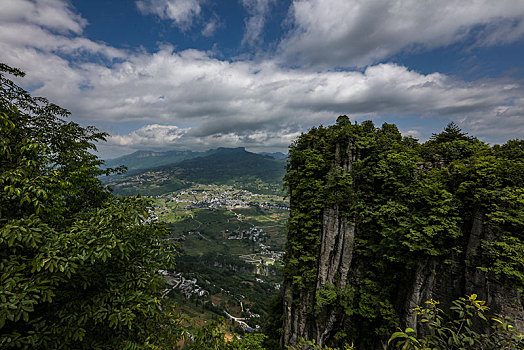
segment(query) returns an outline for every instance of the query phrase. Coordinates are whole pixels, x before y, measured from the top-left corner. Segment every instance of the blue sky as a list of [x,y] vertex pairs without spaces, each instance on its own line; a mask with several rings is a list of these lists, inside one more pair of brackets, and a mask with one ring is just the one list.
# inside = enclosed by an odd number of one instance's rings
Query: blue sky
[[286,151],[288,144],[302,132],[315,125],[333,123],[339,114],[348,114],[352,120],[396,123],[403,134],[425,140],[453,120],[470,134],[490,143],[502,143],[509,139],[524,138],[524,0],[447,0],[433,1],[411,0],[386,1],[380,0],[93,0],[0,0],[0,61],[20,68],[28,74],[20,83],[37,95],[45,96],[72,112],[71,119],[85,125],[94,125],[111,134],[107,142],[99,146],[100,156],[108,158],[143,149],[187,149],[200,150],[218,147],[244,147],[253,151]]

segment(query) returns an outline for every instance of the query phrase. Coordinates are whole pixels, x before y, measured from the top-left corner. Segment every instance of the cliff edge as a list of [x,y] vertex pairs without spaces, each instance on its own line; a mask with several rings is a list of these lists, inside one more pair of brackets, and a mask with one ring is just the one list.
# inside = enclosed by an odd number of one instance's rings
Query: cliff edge
[[388,336],[397,326],[414,328],[421,335],[425,330],[417,327],[416,316],[412,309],[430,299],[438,300],[445,310],[458,297],[474,293],[487,302],[493,314],[503,314],[513,319],[517,328],[524,329],[524,301],[521,293],[524,285],[523,250],[524,214],[524,149],[522,141],[510,141],[505,145],[492,147],[463,133],[453,124],[424,144],[402,136],[394,125],[385,124],[379,129],[370,122],[354,125],[343,115],[334,126],[315,128],[303,135],[291,146],[285,182],[290,196],[291,212],[285,262],[283,296],[283,318],[281,346],[295,345],[300,338],[314,341],[321,346],[340,346],[353,343],[360,349],[385,349]]

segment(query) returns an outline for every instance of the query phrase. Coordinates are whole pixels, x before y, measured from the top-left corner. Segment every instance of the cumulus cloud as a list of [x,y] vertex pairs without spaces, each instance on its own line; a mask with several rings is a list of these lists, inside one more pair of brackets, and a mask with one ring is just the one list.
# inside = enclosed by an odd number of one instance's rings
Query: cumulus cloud
[[258,130],[249,133],[235,132],[221,132],[210,135],[203,135],[199,136],[195,135],[190,132],[191,128],[187,128],[183,129],[173,125],[150,124],[124,135],[115,134],[108,139],[110,145],[118,147],[129,151],[133,150],[174,148],[179,149],[204,150],[220,147],[246,147],[250,150],[255,152],[267,150],[281,150],[286,148],[294,139],[300,135],[300,131],[293,131],[289,129],[271,130]]
[[121,50],[115,48],[103,43],[96,42],[80,36],[55,34],[47,28],[31,23],[26,23],[4,22],[0,21],[0,32],[2,36],[1,44],[5,45],[6,49],[11,49],[16,47],[20,49],[29,48],[50,52],[64,54],[79,58],[84,54],[98,54],[109,59],[125,57],[125,53]]
[[471,134],[479,137],[487,142],[496,143],[503,143],[509,139],[524,138],[524,98],[518,97],[509,101],[506,105],[493,107],[489,112],[477,115],[466,115],[458,118],[459,124],[465,128]]
[[265,25],[266,17],[269,13],[270,8],[274,4],[275,0],[241,0],[242,4],[248,12],[249,16],[245,21],[245,32],[242,41],[243,45],[247,44],[248,45],[253,46],[258,43],[262,40],[261,36]]
[[88,22],[75,12],[68,3],[61,0],[38,0],[34,1],[24,0],[2,0],[2,11],[0,11],[0,23],[32,23],[36,25],[42,26],[63,34],[71,33],[80,34]]
[[126,135],[112,135],[109,140],[116,145],[123,146],[168,146],[172,145],[186,133],[187,129],[182,129],[176,126],[168,125],[151,124],[142,127]]
[[405,50],[421,48],[428,49],[452,44],[471,37],[480,45],[491,45],[512,42],[522,38],[524,34],[524,1],[505,0],[493,1],[489,0],[467,1],[444,0],[436,1],[403,0],[395,1],[369,0],[294,0],[290,9],[290,21],[293,25],[293,29],[280,45],[280,49],[287,62],[320,68],[365,66],[379,61]]
[[[491,142],[499,142],[503,137],[524,138],[524,92],[519,81],[496,79],[471,82],[464,82],[439,73],[421,74],[402,66],[388,63],[371,65],[360,71],[319,71],[295,69],[280,65],[276,59],[259,60],[222,60],[207,52],[196,50],[176,51],[173,47],[164,46],[154,52],[118,50],[106,44],[93,42],[70,30],[67,35],[26,18],[16,22],[0,23],[0,60],[24,70],[29,74],[21,82],[34,88],[33,94],[43,96],[72,111],[74,120],[83,124],[110,125],[117,131],[105,148],[108,154],[117,155],[115,150],[172,147],[202,149],[223,146],[244,146],[252,150],[284,150],[292,139],[313,125],[332,123],[339,114],[348,114],[352,120],[397,121],[389,118],[410,118],[412,124],[420,125],[425,118],[440,118],[445,122],[455,120],[469,132]],[[87,50],[107,58],[109,62],[77,60],[73,65],[67,58],[75,55],[76,50]],[[406,134],[423,138],[425,130],[406,126]],[[132,123],[137,130],[127,133],[118,132],[122,123]],[[72,21],[84,21],[66,6]],[[16,36],[15,26],[25,29]]]
[[[35,1],[19,0],[3,0],[0,15],[0,49],[2,53],[2,58],[16,63],[38,56],[42,56],[45,62],[53,61],[60,66],[67,64],[65,60],[60,59],[56,54],[66,55],[72,58],[81,59],[83,55],[98,55],[108,60],[125,57],[125,53],[121,50],[99,42],[95,42],[82,36],[83,29],[87,25],[87,21],[74,11],[67,2],[59,0],[39,0]],[[34,61],[31,65],[39,65],[44,62]],[[52,71],[54,67],[46,67]]]
[[[127,61],[109,68],[96,66],[85,67],[85,79],[89,79],[90,90],[81,90],[66,86],[59,92],[47,88],[48,81],[38,91],[45,95],[53,95],[76,113],[76,117],[91,121],[162,123],[168,125],[191,125],[178,140],[179,130],[168,138],[150,128],[151,133],[177,146],[184,139],[184,144],[207,145],[226,143],[231,146],[252,143],[268,144],[275,141],[280,129],[294,133],[319,123],[330,123],[340,114],[350,114],[353,119],[375,118],[380,119],[382,115],[433,117],[460,120],[465,117],[475,120],[504,120],[520,113],[524,102],[514,97],[523,94],[519,85],[509,86],[503,82],[487,81],[483,84],[458,81],[438,73],[424,75],[393,64],[382,64],[368,67],[364,72],[308,72],[282,68],[271,62],[232,62],[222,61],[195,50],[176,52],[169,48],[165,48],[152,55],[142,54],[129,57]],[[144,145],[148,142],[158,145],[157,138],[143,136],[145,130],[126,136],[130,145],[135,137],[137,144]],[[524,124],[516,118],[514,124]],[[512,133],[519,129],[501,131]]]
[[149,14],[155,15],[162,19],[169,19],[173,21],[173,23],[183,31],[188,30],[192,25],[194,19],[200,15],[201,11],[200,0],[140,0],[136,2],[136,6],[141,13],[146,15]]
[[403,134],[401,135],[412,137],[418,139],[419,139],[424,136],[423,135],[419,130],[414,129],[410,129],[405,131],[401,130],[399,131]]

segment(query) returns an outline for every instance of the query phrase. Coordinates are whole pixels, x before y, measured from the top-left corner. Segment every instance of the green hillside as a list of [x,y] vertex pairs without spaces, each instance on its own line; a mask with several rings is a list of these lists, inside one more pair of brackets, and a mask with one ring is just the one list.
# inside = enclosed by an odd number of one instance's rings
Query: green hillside
[[259,193],[267,193],[276,194],[282,192],[282,179],[285,173],[285,165],[287,161],[249,152],[242,148],[219,148],[208,151],[199,156],[168,165],[149,169],[133,170],[119,176],[114,176],[106,180],[117,194],[131,195],[135,194],[148,195],[158,195],[186,188],[196,183],[211,184],[228,184]]
[[206,156],[186,160],[174,166],[173,168],[183,169],[185,179],[202,183],[226,183],[232,180],[249,177],[271,183],[277,183],[281,181],[285,173],[285,161],[249,152],[242,148],[218,148],[217,150]]
[[139,151],[113,159],[109,159],[105,161],[105,165],[112,168],[124,165],[130,170],[144,169],[157,167],[177,163],[187,159],[198,157],[207,153],[205,152],[181,151],[176,150],[172,151],[152,151],[147,150],[143,151]]

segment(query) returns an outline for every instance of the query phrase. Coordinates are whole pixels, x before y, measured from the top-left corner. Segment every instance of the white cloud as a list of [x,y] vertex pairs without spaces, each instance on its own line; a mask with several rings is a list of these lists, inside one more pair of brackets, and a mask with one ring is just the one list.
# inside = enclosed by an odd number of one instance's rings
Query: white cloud
[[173,21],[175,25],[183,31],[188,30],[192,25],[194,19],[200,15],[201,11],[200,0],[140,0],[136,2],[137,7],[142,14],[152,14],[157,16],[162,19],[169,19]]
[[[87,23],[85,19],[73,11],[68,2],[57,0],[39,0],[35,1],[19,0],[2,0],[2,9],[0,13],[0,50],[2,59],[10,62],[16,66],[23,62],[36,67],[41,65],[45,62],[53,65],[45,66],[49,74],[55,71],[63,71],[64,66],[68,65],[68,61],[57,55],[64,55],[82,61],[87,55],[98,55],[105,59],[123,58],[127,55],[123,50],[117,49],[104,43],[93,41],[82,36],[83,30]],[[42,69],[38,74],[45,73]],[[66,78],[72,78],[70,73]]]
[[[153,53],[142,51],[120,51],[106,44],[91,41],[71,30],[67,35],[37,23],[29,18],[0,24],[0,60],[24,70],[29,74],[21,82],[34,88],[33,94],[43,96],[72,111],[74,120],[83,124],[110,125],[117,131],[105,148],[107,152],[117,155],[115,150],[157,147],[182,147],[200,149],[222,146],[244,146],[254,150],[285,150],[292,138],[313,125],[332,123],[339,114],[348,114],[352,120],[370,119],[393,122],[400,117],[411,121],[413,126],[424,124],[424,118],[440,118],[443,124],[455,119],[466,131],[492,142],[500,142],[507,138],[524,138],[524,93],[519,81],[505,79],[465,82],[438,73],[420,74],[405,67],[388,63],[368,66],[364,71],[318,71],[286,68],[271,59],[259,61],[244,60],[230,61],[218,59],[210,53],[196,50],[175,51],[172,47],[164,46]],[[108,61],[102,63],[78,59],[73,65],[66,58],[76,56],[80,51],[104,56]],[[137,130],[127,133],[118,132],[122,123],[132,123]],[[406,126],[406,133],[424,137],[425,130]],[[73,12],[69,12],[72,21],[84,21]]]
[[266,17],[269,13],[270,7],[274,4],[275,0],[241,0],[242,4],[248,12],[249,16],[245,21],[245,32],[242,41],[242,45],[246,44],[252,46],[258,43],[262,40],[261,36],[265,25]]
[[417,139],[419,139],[424,136],[423,135],[419,130],[413,129],[409,129],[411,130],[403,131],[401,130],[402,135],[404,136],[408,136],[413,137]]
[[223,24],[215,13],[208,21],[204,27],[201,32],[203,36],[208,37],[212,37],[217,29],[223,26]]
[[459,1],[451,0],[431,1],[409,0],[390,1],[376,0],[294,0],[290,10],[290,18],[293,28],[286,39],[281,42],[280,50],[288,62],[322,68],[364,66],[377,62],[405,50],[421,48],[427,49],[444,46],[458,42],[473,35],[479,45],[492,45],[511,42],[522,38],[524,33],[524,2],[511,0],[471,0]]
[[[489,81],[482,84],[457,81],[438,73],[425,75],[410,71],[405,67],[387,64],[368,67],[364,72],[308,72],[281,68],[271,62],[229,62],[210,57],[205,53],[193,50],[174,52],[169,48],[165,48],[152,55],[145,53],[131,56],[123,63],[115,64],[110,68],[94,65],[84,65],[82,71],[72,70],[82,77],[60,86],[48,77],[37,93],[49,96],[73,111],[76,117],[93,122],[137,122],[172,125],[192,125],[184,130],[183,140],[192,140],[195,146],[223,142],[233,145],[253,143],[268,144],[279,130],[285,129],[293,133],[320,123],[330,123],[340,114],[350,114],[352,119],[378,118],[382,115],[437,117],[456,119],[467,116],[473,120],[485,119],[483,123],[498,117],[500,128],[504,125],[504,118],[511,118],[509,110],[520,117],[524,101],[510,99],[521,94],[522,90],[517,84],[512,87],[505,82]],[[147,140],[158,145],[153,137],[142,138],[142,132],[137,134],[130,134],[128,139],[135,137],[141,145]],[[83,91],[73,84],[87,79],[91,88]],[[510,134],[519,128],[506,131]],[[524,125],[523,119],[515,121]],[[502,112],[496,117],[496,109]]]
[[[507,105],[494,107],[487,113],[476,115],[466,115],[458,119],[461,125],[473,136],[478,136],[485,141],[493,143],[503,143],[509,139],[513,139],[517,138],[524,139],[524,97],[518,97],[509,102]],[[523,95],[521,90],[520,96]]]
[[182,129],[176,126],[168,125],[151,124],[142,127],[126,135],[112,135],[109,140],[113,144],[121,146],[168,146],[172,145],[184,135],[187,131],[187,129]]
[[1,43],[10,49],[17,48],[21,49],[30,48],[41,50],[50,53],[50,52],[70,55],[73,57],[80,57],[84,54],[99,54],[109,59],[116,58],[121,58],[125,56],[124,51],[110,46],[106,44],[93,41],[81,36],[55,34],[47,28],[31,23],[0,22],[0,32],[2,35]]
[[36,25],[45,27],[63,34],[71,33],[82,34],[83,28],[87,25],[87,21],[73,11],[69,3],[61,0],[38,0],[34,1],[24,0],[2,0],[0,15],[0,23],[26,23],[30,22]]
[[282,129],[273,131],[263,130],[258,130],[247,134],[232,132],[218,133],[210,135],[200,136],[191,135],[190,128],[183,129],[173,125],[168,125],[150,124],[124,135],[113,135],[108,138],[109,145],[128,152],[135,150],[152,149],[162,149],[169,148],[199,150],[205,150],[220,147],[246,147],[252,151],[282,150],[287,148],[294,139],[300,135],[300,132],[287,129]]

